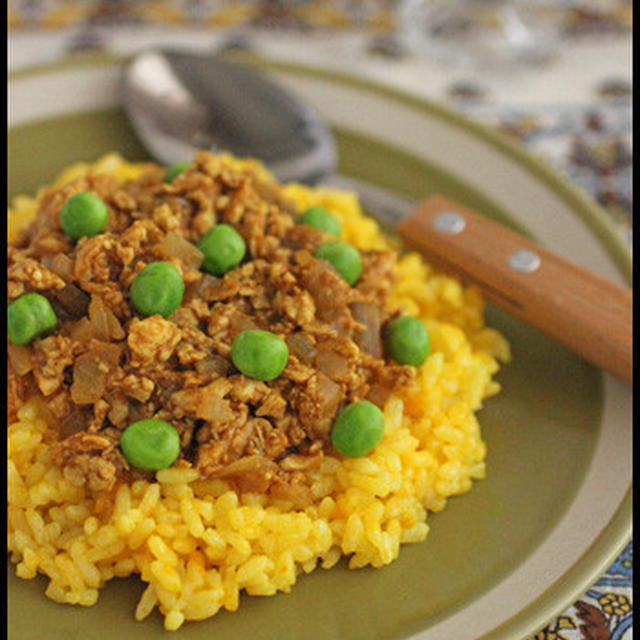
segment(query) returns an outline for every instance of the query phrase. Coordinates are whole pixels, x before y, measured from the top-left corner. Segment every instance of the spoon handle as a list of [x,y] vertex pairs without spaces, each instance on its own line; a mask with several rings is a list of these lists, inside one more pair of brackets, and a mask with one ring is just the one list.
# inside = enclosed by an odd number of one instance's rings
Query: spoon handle
[[488,298],[588,360],[631,385],[632,379],[632,292],[630,288],[609,281],[543,248],[527,238],[485,217],[437,195],[429,198],[399,224],[398,231],[412,248],[424,253],[434,265],[458,275],[462,279],[479,287]]

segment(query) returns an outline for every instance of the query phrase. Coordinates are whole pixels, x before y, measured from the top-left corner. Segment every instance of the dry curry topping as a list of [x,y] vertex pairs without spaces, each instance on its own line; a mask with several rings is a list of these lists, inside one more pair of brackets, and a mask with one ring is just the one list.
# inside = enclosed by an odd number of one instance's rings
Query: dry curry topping
[[[332,428],[347,407],[367,401],[352,412],[369,416],[392,393],[409,387],[416,368],[390,357],[383,340],[385,328],[391,326],[390,343],[413,354],[417,332],[406,341],[392,322],[399,316],[387,304],[394,277],[395,251],[343,249],[322,215],[307,216],[311,224],[302,224],[298,210],[280,194],[279,186],[248,170],[233,169],[218,157],[201,152],[191,165],[167,183],[162,167],[152,167],[138,179],[122,183],[107,175],[91,174],[45,193],[35,220],[8,249],[8,291],[10,304],[32,295],[48,322],[20,323],[30,340],[17,339],[8,345],[8,410],[11,414],[32,395],[40,393],[60,430],[53,452],[68,479],[96,491],[111,489],[117,481],[148,477],[151,472],[132,465],[123,453],[122,436],[130,425],[143,421],[162,437],[167,423],[177,431],[174,465],[196,467],[202,476],[223,477],[239,491],[260,491],[298,501],[309,499],[304,472],[320,464],[324,454],[340,448],[344,435],[332,441]],[[92,204],[93,217],[77,225],[68,211],[79,193]],[[275,368],[273,355],[262,378],[246,361],[247,348],[257,355],[274,352],[280,360]],[[233,248],[229,254],[206,255],[218,235]],[[345,450],[359,448],[349,441]]]

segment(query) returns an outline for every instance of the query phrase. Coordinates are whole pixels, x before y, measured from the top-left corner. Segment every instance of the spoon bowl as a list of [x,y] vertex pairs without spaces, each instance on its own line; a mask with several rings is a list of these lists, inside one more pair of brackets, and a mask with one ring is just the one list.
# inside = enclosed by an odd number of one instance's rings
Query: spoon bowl
[[249,156],[261,159],[280,181],[293,181],[313,184],[334,172],[336,165],[336,150],[331,132],[314,110],[264,75],[254,71],[247,65],[231,62],[214,53],[197,53],[177,50],[157,49],[139,53],[124,70],[123,97],[125,109],[147,150],[160,161],[168,165],[191,158],[198,148],[217,152],[227,151],[239,157]]

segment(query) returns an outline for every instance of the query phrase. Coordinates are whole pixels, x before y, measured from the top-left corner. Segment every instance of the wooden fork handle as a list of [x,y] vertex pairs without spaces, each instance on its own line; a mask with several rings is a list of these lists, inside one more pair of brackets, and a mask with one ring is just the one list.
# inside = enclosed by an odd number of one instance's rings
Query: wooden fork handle
[[441,196],[431,196],[398,225],[398,231],[412,248],[421,252],[436,266],[478,286],[488,298],[577,353],[590,362],[603,368],[629,384],[632,380],[632,292],[630,288],[609,281],[547,250],[521,235]]

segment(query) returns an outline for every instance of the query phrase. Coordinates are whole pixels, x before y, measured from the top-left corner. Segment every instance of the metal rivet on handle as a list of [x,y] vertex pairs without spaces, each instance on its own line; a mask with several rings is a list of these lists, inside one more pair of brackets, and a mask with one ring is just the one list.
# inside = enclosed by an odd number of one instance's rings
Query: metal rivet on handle
[[541,263],[541,260],[538,254],[533,251],[526,249],[521,249],[514,252],[509,256],[508,261],[509,266],[515,271],[523,273],[530,273],[538,269]]
[[441,233],[448,234],[456,234],[461,232],[466,226],[466,222],[461,214],[454,211],[444,211],[435,216],[432,221],[432,225],[435,230]]

